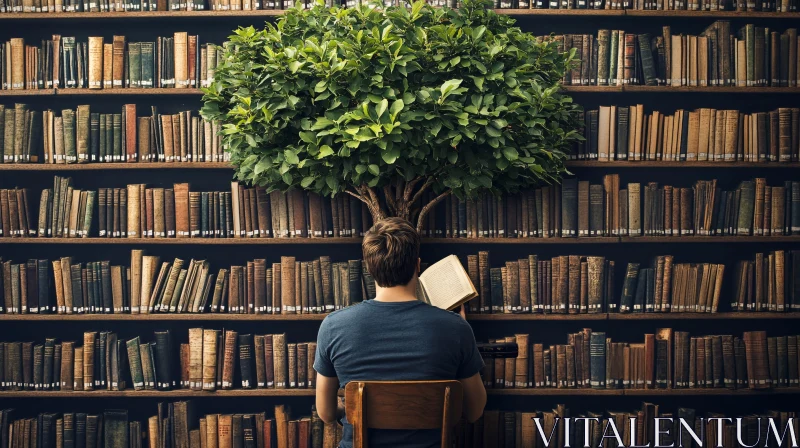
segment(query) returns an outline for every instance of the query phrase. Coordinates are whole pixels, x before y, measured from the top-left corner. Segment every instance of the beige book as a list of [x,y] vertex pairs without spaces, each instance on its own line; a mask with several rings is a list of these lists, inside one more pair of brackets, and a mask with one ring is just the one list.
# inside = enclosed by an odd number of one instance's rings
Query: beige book
[[452,310],[478,295],[476,290],[468,275],[456,255],[449,255],[426,269],[419,277],[421,288],[426,302],[432,305],[445,310]]
[[112,297],[114,310],[114,313],[121,313],[124,311],[123,306],[123,266],[111,266]]
[[203,385],[203,356],[204,330],[201,328],[189,328],[189,348],[190,352],[189,365],[189,385],[192,390],[201,390]]
[[78,105],[75,117],[76,135],[76,145],[78,161],[81,163],[89,162],[90,154],[89,155],[90,137],[90,105]]
[[161,303],[159,309],[161,311],[165,311],[169,310],[170,304],[175,291],[179,276],[184,264],[184,260],[177,258],[173,261],[168,277]]
[[697,72],[698,86],[706,86],[710,85],[708,78],[708,38],[704,36],[699,36],[697,39],[698,57]]
[[209,262],[205,260],[199,262],[199,270],[193,293],[190,311],[197,314],[200,310],[200,306],[203,302],[204,295],[207,291],[206,286],[208,280],[209,270]]
[[736,151],[738,140],[738,132],[739,114],[737,110],[728,110],[724,112],[725,116],[724,133],[724,160],[730,162],[736,161]]
[[700,111],[693,111],[689,113],[687,139],[687,148],[686,161],[694,161],[698,160],[699,138],[700,116]]
[[176,32],[174,35],[174,60],[175,88],[189,88],[188,62],[187,50],[188,40],[188,36],[186,32]]
[[148,433],[147,437],[148,441],[148,448],[158,448],[161,446],[160,441],[160,437],[161,437],[159,420],[157,415],[148,418]]
[[701,108],[699,112],[698,146],[697,153],[697,161],[705,161],[709,160],[709,151],[710,131],[712,110],[707,108]]
[[217,343],[219,336],[219,330],[207,329],[203,329],[203,336],[202,369],[202,390],[215,390],[216,386],[217,362]]
[[130,285],[131,291],[130,289],[131,313],[134,314],[140,314],[140,308],[141,290],[142,282],[142,272],[144,252],[143,250],[131,250],[131,261],[130,266],[131,272]]
[[103,88],[113,88],[113,44],[109,43],[103,43],[103,64],[102,68],[103,72],[102,84]]
[[219,414],[208,414],[205,419],[206,421],[206,429],[207,433],[206,440],[207,445],[203,448],[219,448],[218,426],[218,422]]
[[697,36],[689,36],[687,41],[688,45],[687,63],[688,61],[688,86],[698,86],[698,59]]
[[[168,162],[176,161],[176,154],[174,148],[173,130],[172,121],[172,115],[167,114],[160,115],[162,135],[164,148],[163,147],[164,159]],[[177,159],[179,162],[179,152],[177,155]]]
[[25,48],[24,39],[20,38],[10,38],[11,61],[11,88],[14,90],[21,90],[25,88]]
[[52,263],[53,269],[55,288],[57,313],[61,314],[66,312],[65,295],[63,281],[61,264],[61,260],[54,260]]
[[84,385],[83,390],[94,390],[95,382],[94,372],[95,354],[95,344],[97,337],[97,332],[85,332],[84,335],[83,371],[82,375],[84,380]]
[[724,137],[725,139],[725,111],[721,110],[716,110],[714,136],[714,151],[715,159],[720,161],[725,160]]
[[609,161],[609,146],[610,138],[609,134],[610,128],[611,108],[608,106],[599,106],[598,123],[598,161]]
[[77,236],[77,232],[79,219],[80,208],[81,190],[73,189],[71,193],[72,193],[72,198],[70,211],[69,226],[69,237],[73,237]]
[[638,160],[638,156],[636,153],[636,127],[638,126],[637,117],[637,105],[632,105],[629,109],[628,143],[628,160]]
[[282,287],[281,292],[281,314],[293,314],[297,311],[295,306],[297,301],[296,298],[297,291],[295,289],[295,267],[296,261],[295,257],[288,257],[282,256],[280,261],[281,265],[281,283]]
[[[615,76],[617,86],[622,86],[624,79],[624,71],[625,49],[625,32],[621,30],[618,32],[617,61],[617,72]],[[612,120],[612,124],[616,121]],[[614,148],[613,144],[610,148]]]
[[88,41],[88,85],[90,89],[99,89],[103,87],[103,71],[104,67],[103,63],[104,49],[103,37],[89,36]]
[[231,181],[231,203],[232,211],[233,227],[234,233],[233,231],[234,238],[238,238],[242,236],[242,224],[240,221],[239,196],[239,183],[235,181]]
[[670,67],[671,71],[670,75],[671,83],[670,85],[674,87],[678,87],[682,85],[681,75],[682,63],[682,55],[681,51],[682,47],[682,39],[680,35],[674,35],[670,37],[672,41],[671,50]]
[[289,414],[283,405],[275,405],[275,417],[277,441],[278,447],[283,448],[289,446],[288,437],[288,426]]
[[72,261],[71,257],[62,257],[60,261],[62,285],[66,314],[72,314],[74,311],[73,306],[74,306],[72,293],[71,274],[71,263]]
[[746,44],[745,40],[737,40],[736,43],[736,85],[739,87],[743,87],[747,86],[747,65],[746,48]]
[[286,334],[273,334],[273,361],[275,388],[280,389],[284,389],[288,387],[287,351]]
[[140,192],[141,184],[128,184],[127,189],[127,238],[138,238],[142,236],[141,233],[140,222],[139,218],[141,205],[140,202]]
[[150,300],[152,293],[156,272],[160,260],[158,256],[143,256],[142,259],[141,287],[140,292],[140,314],[150,314],[151,306]]
[[164,201],[165,196],[164,193],[164,188],[153,188],[153,220],[154,238],[162,238],[166,237]]

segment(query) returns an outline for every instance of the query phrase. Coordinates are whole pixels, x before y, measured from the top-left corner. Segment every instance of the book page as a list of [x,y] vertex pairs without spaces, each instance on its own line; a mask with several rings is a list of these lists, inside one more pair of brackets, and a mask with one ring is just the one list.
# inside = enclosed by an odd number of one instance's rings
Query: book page
[[470,299],[477,296],[477,292],[471,282],[467,273],[455,255],[451,255],[428,267],[420,276],[420,282],[430,304],[437,307],[447,310],[453,309]]

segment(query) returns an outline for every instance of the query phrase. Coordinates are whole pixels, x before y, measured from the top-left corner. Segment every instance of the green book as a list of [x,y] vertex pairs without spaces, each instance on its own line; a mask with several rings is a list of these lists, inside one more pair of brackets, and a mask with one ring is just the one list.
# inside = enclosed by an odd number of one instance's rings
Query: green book
[[754,215],[755,185],[753,181],[743,181],[739,187],[740,194],[739,201],[739,209],[737,226],[736,231],[736,235],[749,235],[752,231]]
[[154,50],[155,42],[140,42],[141,48],[140,52],[141,62],[141,73],[140,77],[141,81],[141,87],[146,88],[150,88],[154,87]]
[[87,237],[90,231],[93,218],[94,208],[96,195],[96,191],[90,191],[87,191],[86,208],[84,215],[84,219],[81,236],[83,237]]
[[90,157],[92,162],[99,161],[103,161],[100,157],[100,113],[90,113]]
[[656,86],[658,83],[657,75],[650,45],[650,35],[645,33],[646,34],[639,34],[638,37],[642,69],[644,77],[645,85],[650,86]]
[[129,67],[128,74],[129,72],[128,86],[132,88],[138,88],[142,87],[141,81],[142,77],[141,50],[141,43],[137,42],[131,42],[128,46],[128,63]]
[[77,161],[76,137],[75,132],[75,112],[70,109],[64,109],[62,112],[63,125],[64,141],[64,150],[66,159],[68,163]]
[[140,390],[144,389],[144,380],[142,366],[141,362],[140,343],[139,337],[138,336],[126,342],[128,358],[130,368],[131,378],[135,390]]
[[113,114],[112,134],[113,136],[113,159],[116,163],[116,161],[123,161],[122,138],[122,118],[121,114]]
[[609,55],[608,53],[609,62],[608,85],[616,85],[617,77],[617,66],[619,46],[619,32],[616,30],[612,30],[611,35],[609,47]]

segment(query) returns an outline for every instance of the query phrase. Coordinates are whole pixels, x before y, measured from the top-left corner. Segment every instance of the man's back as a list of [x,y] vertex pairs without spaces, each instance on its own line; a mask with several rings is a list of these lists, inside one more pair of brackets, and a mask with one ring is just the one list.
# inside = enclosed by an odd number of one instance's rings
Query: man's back
[[[331,314],[323,321],[318,336],[317,354],[314,368],[324,376],[337,377],[342,388],[350,381],[427,380],[462,379],[470,377],[479,372],[483,365],[470,327],[460,316],[417,301],[387,302],[371,300]],[[369,431],[369,447],[391,446],[418,447],[439,446],[440,431]],[[352,446],[352,428],[349,424],[344,427],[343,448]]]

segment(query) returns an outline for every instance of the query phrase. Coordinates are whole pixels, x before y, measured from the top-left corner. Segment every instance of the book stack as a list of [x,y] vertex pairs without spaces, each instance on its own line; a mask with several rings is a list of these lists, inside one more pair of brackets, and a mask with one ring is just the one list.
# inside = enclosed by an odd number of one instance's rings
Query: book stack
[[571,158],[577,160],[620,161],[721,162],[797,162],[800,154],[798,149],[800,108],[781,108],[768,112],[743,113],[737,110],[719,110],[704,108],[691,111],[681,109],[669,115],[656,111],[645,113],[643,104],[627,106],[600,106],[599,110],[585,111],[585,140],[577,144]]
[[3,269],[0,278],[0,313],[15,314],[85,314],[218,313],[258,314],[315,314],[331,312],[376,296],[374,282],[360,259],[333,263],[328,255],[311,261],[298,261],[293,257],[281,257],[281,262],[267,265],[265,258],[220,269],[214,274],[207,260],[186,260],[178,258],[162,262],[159,256],[146,255],[144,250],[131,250],[130,266],[111,265],[109,261],[78,262],[69,256],[51,261],[31,259],[24,263],[0,260]]
[[568,335],[566,344],[549,345],[531,342],[530,335],[521,334],[489,341],[495,343],[516,343],[520,352],[516,358],[485,359],[485,366],[481,373],[484,384],[487,388],[645,389],[725,388],[732,389],[757,389],[800,386],[798,374],[797,336],[767,337],[766,331],[745,331],[741,338],[727,335],[690,336],[689,332],[674,331],[670,328],[657,329],[654,334],[644,334],[644,341],[639,343],[615,342],[604,332],[596,332],[586,327],[582,331]]
[[0,412],[0,442],[11,448],[22,448],[33,446],[53,448],[65,446],[94,446],[100,448],[123,447],[138,448],[143,446],[141,436],[142,431],[141,422],[128,420],[128,410],[106,410],[99,414],[79,412],[69,412],[59,413],[49,412],[41,413],[32,418],[17,417],[18,410],[3,408]]
[[640,409],[624,412],[610,410],[598,412],[572,409],[561,403],[549,411],[509,411],[487,410],[481,419],[473,424],[463,423],[457,426],[455,446],[459,448],[475,448],[495,446],[516,446],[529,447],[548,446],[544,440],[549,440],[550,446],[602,446],[610,440],[614,446],[654,446],[658,440],[659,444],[680,446],[720,446],[729,447],[759,444],[770,430],[770,418],[779,434],[796,431],[797,412],[772,411],[753,413],[738,418],[732,413],[700,412],[692,408],[680,407],[676,409],[644,401]]
[[12,38],[4,43],[0,52],[0,76],[3,90],[86,88],[92,89],[117,88],[196,88],[209,85],[221,54],[221,49],[212,44],[201,44],[198,35],[189,35],[185,32],[175,32],[171,37],[158,37],[156,41],[142,42],[128,42],[125,36],[117,35],[107,41],[102,37],[90,37],[85,41],[78,41],[75,37],[55,35],[50,39],[42,39],[40,46],[26,45],[23,38]]
[[[796,27],[781,32],[749,24],[732,33],[729,21],[720,20],[715,22],[698,35],[673,35],[669,26],[663,26],[661,32],[637,34],[618,30],[600,29],[596,34],[570,34],[552,36],[563,51],[575,50],[578,59],[563,80],[565,85],[578,86],[582,85],[613,86],[638,85],[679,87],[684,86],[702,87],[711,86],[760,87],[798,87],[797,56],[798,37]],[[540,39],[551,39],[548,35]]]

